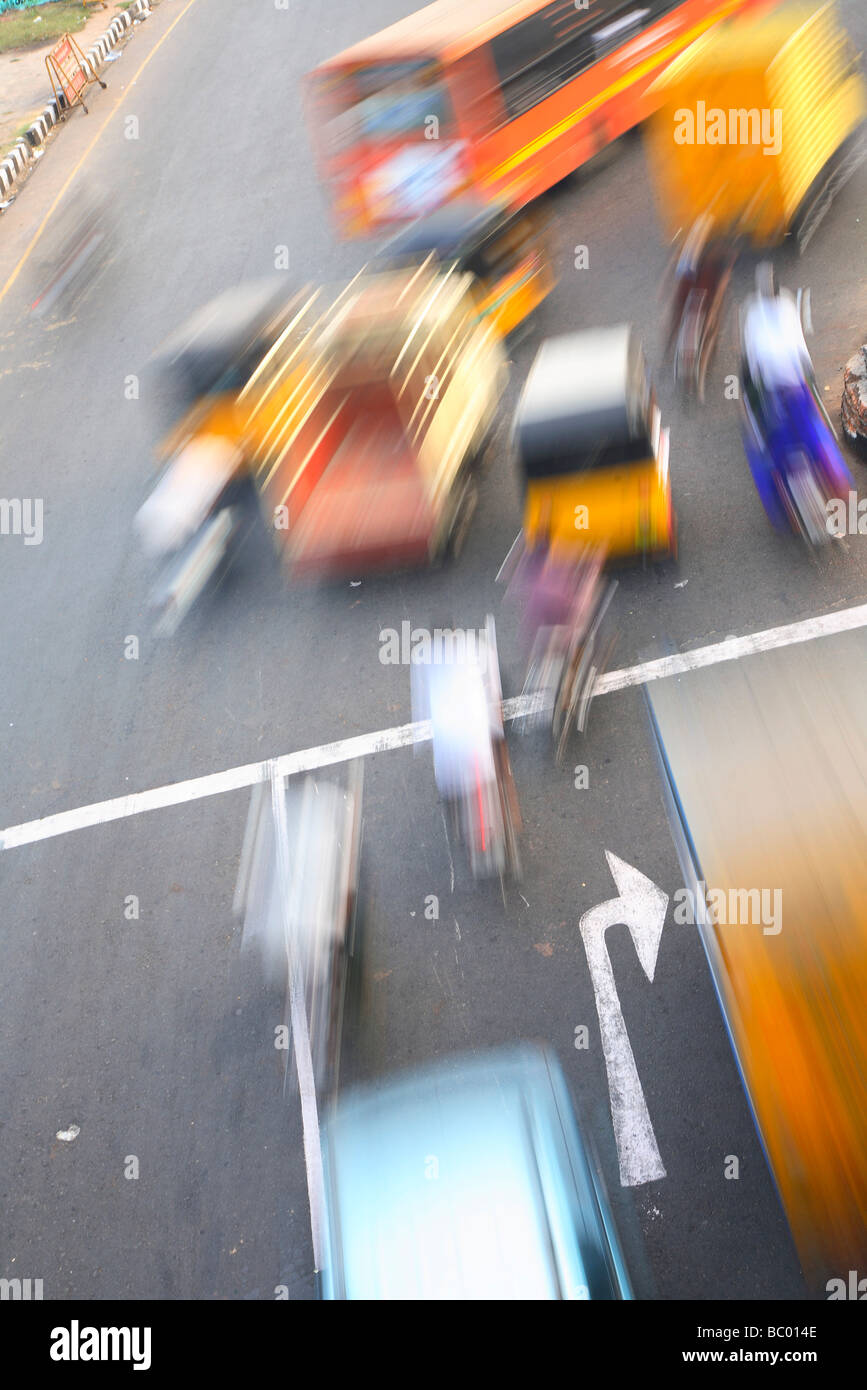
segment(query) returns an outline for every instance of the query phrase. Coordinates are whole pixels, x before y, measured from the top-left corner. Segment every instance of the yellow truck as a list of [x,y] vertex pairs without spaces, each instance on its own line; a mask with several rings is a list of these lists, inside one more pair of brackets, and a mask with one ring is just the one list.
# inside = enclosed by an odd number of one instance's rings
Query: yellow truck
[[662,223],[672,239],[687,231],[701,213],[711,214],[717,234],[749,237],[755,246],[773,246],[793,231],[802,250],[842,184],[864,156],[867,96],[858,57],[831,4],[816,8],[796,4],[759,16],[732,20],[692,44],[655,84],[662,102],[648,126],[648,151]]
[[861,630],[765,652],[654,682],[646,688],[665,801],[686,887],[675,900],[692,910],[674,919],[697,926],[754,1119],[812,1291],[839,1299],[850,1270],[867,1270],[867,871],[867,751],[863,715],[867,644]]

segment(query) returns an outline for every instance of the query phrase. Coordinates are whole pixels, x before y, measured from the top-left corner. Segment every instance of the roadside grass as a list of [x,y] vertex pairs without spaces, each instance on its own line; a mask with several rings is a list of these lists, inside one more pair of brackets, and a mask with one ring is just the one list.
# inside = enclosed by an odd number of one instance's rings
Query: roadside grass
[[12,139],[7,142],[0,140],[0,163],[7,156],[18,142],[25,137],[27,131],[32,123],[29,121],[19,127]]
[[64,33],[75,33],[83,28],[94,7],[84,5],[81,0],[55,0],[57,2],[16,12],[8,12],[0,17],[0,54],[12,51],[36,47],[58,39]]

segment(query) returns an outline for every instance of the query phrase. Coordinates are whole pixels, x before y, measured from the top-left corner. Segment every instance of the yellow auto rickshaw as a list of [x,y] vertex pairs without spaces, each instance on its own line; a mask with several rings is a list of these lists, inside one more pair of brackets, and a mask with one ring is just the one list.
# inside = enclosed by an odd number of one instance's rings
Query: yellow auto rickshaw
[[285,283],[273,279],[248,282],[230,288],[200,308],[162,344],[155,358],[170,405],[173,423],[158,445],[157,457],[162,462],[178,454],[183,445],[198,436],[234,437],[237,427],[234,412],[237,395],[278,340],[285,340],[286,332],[310,297],[310,289],[287,293]]
[[715,236],[751,240],[756,247],[771,247],[793,232],[803,250],[839,188],[864,156],[867,97],[857,55],[831,4],[820,7],[796,4],[717,26],[686,49],[653,84],[661,103],[648,124],[648,148],[660,218],[672,240],[684,235],[702,214],[712,216]]
[[523,527],[525,544],[531,549],[544,546],[567,557],[584,552],[586,546],[601,546],[612,561],[676,554],[676,527],[669,475],[669,433],[664,429],[641,345],[630,325],[562,335],[543,342],[530,371],[515,416],[514,439],[525,486]]
[[487,202],[476,195],[465,195],[448,202],[433,213],[411,224],[386,243],[377,258],[387,264],[401,264],[433,257],[442,266],[452,265],[475,276],[475,290],[479,303],[479,318],[489,319],[503,338],[523,325],[556,285],[548,250],[550,219],[540,204],[516,210],[496,200]]

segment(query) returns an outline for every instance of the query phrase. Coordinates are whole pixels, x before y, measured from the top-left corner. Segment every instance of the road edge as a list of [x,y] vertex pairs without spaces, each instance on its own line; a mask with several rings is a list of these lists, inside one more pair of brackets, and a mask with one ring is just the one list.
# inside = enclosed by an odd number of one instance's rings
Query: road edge
[[[18,142],[0,164],[0,200],[9,201],[20,185],[28,176],[37,158],[44,154],[43,146],[50,130],[62,121],[66,106],[52,98],[43,109],[42,113],[29,127],[24,138]],[[133,4],[114,19],[109,27],[88,50],[85,56],[86,63],[95,76],[104,65],[110,52],[135,24],[144,20],[152,13],[149,0],[134,0]]]

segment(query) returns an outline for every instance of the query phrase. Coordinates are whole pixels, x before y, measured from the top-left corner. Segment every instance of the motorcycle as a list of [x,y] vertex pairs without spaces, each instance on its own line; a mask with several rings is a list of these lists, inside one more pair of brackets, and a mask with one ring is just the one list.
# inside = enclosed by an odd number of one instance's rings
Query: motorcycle
[[803,330],[809,323],[808,299],[800,291],[797,298],[777,286],[772,267],[765,262],[758,268],[756,292],[741,313],[741,359],[742,373],[741,426],[744,449],[756,487],[769,520],[777,529],[794,531],[815,547],[827,543],[837,534],[829,521],[829,503],[839,498],[845,501],[855,484],[841,453],[836,435],[820,397]]
[[104,200],[89,195],[81,198],[74,208],[62,215],[60,227],[42,261],[36,280],[38,292],[31,305],[31,311],[37,318],[45,318],[55,307],[70,313],[79,298],[98,275],[108,256],[112,240],[113,225]]
[[225,572],[258,517],[258,496],[236,448],[216,435],[195,439],[173,459],[136,517],[136,527],[143,549],[157,559],[160,567],[148,599],[158,636],[171,636],[207,586]]
[[362,1013],[364,930],[368,899],[362,876],[363,804],[363,768],[357,761],[343,774],[325,779],[307,775],[257,784],[252,794],[235,893],[234,912],[243,921],[242,948],[258,956],[268,988],[285,991],[299,1081],[309,1074],[320,1096],[337,1093],[344,1054],[351,1051]]
[[739,243],[711,238],[712,221],[701,218],[687,238],[673,269],[674,286],[667,347],[673,350],[674,382],[687,399],[704,400],[706,376],[720,330],[726,293],[738,255]]

